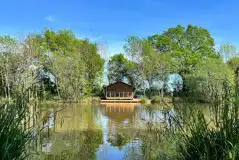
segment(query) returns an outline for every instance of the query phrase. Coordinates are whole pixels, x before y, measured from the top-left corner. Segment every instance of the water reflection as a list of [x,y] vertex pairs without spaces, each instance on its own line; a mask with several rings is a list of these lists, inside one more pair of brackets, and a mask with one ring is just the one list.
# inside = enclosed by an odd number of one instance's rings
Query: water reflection
[[45,127],[42,137],[42,152],[41,156],[45,159],[62,159],[66,160],[71,159],[115,159],[124,159],[133,155],[136,157],[140,156],[141,152],[140,147],[140,135],[147,134],[149,122],[156,123],[164,123],[169,124],[170,115],[174,114],[174,110],[170,110],[164,111],[156,109],[151,109],[134,104],[115,104],[95,105],[91,106],[87,105],[71,104],[60,104],[56,105],[44,105],[41,112],[42,127]]

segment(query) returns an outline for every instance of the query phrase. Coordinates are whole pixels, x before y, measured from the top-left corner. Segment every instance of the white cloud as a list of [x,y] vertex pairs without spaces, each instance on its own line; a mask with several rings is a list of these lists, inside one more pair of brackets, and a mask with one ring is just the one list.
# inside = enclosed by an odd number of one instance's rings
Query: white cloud
[[52,16],[48,16],[44,18],[46,19],[44,20],[51,22],[55,22],[55,18]]

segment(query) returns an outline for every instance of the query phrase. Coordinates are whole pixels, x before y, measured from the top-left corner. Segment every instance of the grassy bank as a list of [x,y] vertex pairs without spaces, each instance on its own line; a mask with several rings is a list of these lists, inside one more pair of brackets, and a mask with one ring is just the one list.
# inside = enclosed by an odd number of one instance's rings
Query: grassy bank
[[160,108],[171,108],[173,107],[172,100],[173,102],[173,98],[169,96],[165,96],[162,100],[162,98],[158,96],[156,96],[152,97],[151,99],[149,99],[145,97],[144,97],[140,99],[140,103],[143,105],[153,105],[154,107],[158,106]]
[[101,99],[98,97],[83,97],[77,100],[65,100],[57,98],[56,98],[45,100],[41,103],[44,103],[50,104],[53,103],[51,104],[64,103],[73,103],[88,104],[99,104]]

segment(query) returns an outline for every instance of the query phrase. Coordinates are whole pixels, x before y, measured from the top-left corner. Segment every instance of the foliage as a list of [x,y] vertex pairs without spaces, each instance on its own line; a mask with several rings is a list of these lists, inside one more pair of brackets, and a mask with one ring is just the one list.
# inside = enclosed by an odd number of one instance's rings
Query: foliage
[[149,42],[151,43],[155,51],[160,54],[166,54],[171,56],[170,67],[170,73],[178,73],[182,77],[183,81],[183,95],[187,94],[187,90],[188,86],[186,86],[185,81],[185,76],[190,73],[193,73],[196,65],[207,58],[219,58],[214,48],[214,40],[206,29],[197,26],[189,25],[186,28],[178,24],[176,27],[168,29],[161,34],[156,34],[152,36],[148,37]]
[[[4,91],[0,93],[3,97],[10,99],[12,94],[20,82],[20,79],[30,79],[37,81],[39,86],[40,90],[44,91],[43,94],[56,94],[61,98],[65,100],[76,101],[83,96],[92,96],[94,91],[100,87],[102,81],[104,65],[104,61],[97,52],[97,46],[89,41],[76,38],[73,32],[69,30],[61,30],[56,32],[48,29],[41,34],[34,34],[30,35],[23,41],[19,41],[7,36],[0,37],[0,54],[1,58],[0,71],[0,89]],[[26,83],[30,85],[30,82]],[[46,98],[46,95],[42,96]]]
[[152,104],[160,104],[162,100],[160,96],[154,96],[151,101]]
[[[56,82],[58,89],[58,94],[65,99],[72,98],[75,100],[79,97],[83,95],[92,95],[93,90],[98,87],[102,77],[103,73],[104,61],[97,52],[97,46],[91,43],[87,40],[82,40],[76,38],[73,32],[66,30],[61,30],[56,32],[49,30],[45,30],[42,35],[38,35],[37,39],[43,48],[43,51],[48,52],[50,51],[50,55],[49,59],[51,63],[49,67],[52,71],[56,78]],[[75,92],[72,90],[79,90]],[[68,94],[74,95],[73,97]]]
[[50,160],[55,159],[64,160],[69,159],[92,160],[96,159],[96,153],[97,149],[103,142],[103,134],[101,130],[95,129],[91,129],[84,131],[72,134],[73,133],[69,133],[67,134],[71,134],[72,138],[76,139],[76,140],[72,145],[68,146],[66,142],[67,142],[64,138],[58,137],[62,140],[58,140],[54,141],[54,147],[51,149],[54,150],[50,153],[45,155],[46,154],[40,155],[45,158],[43,159]]
[[[219,72],[214,75],[210,72],[214,72],[208,63],[203,63],[207,66],[202,66],[203,69],[210,67],[204,71],[199,69],[194,72],[206,79],[208,75],[207,72],[209,72],[213,83],[210,83],[206,86],[199,86],[204,83],[204,81],[194,84],[203,89],[210,87],[214,88],[208,94],[206,98],[210,96],[209,111],[209,115],[207,115],[201,110],[206,108],[206,106],[201,106],[197,107],[198,104],[194,103],[184,103],[180,102],[174,104],[174,108],[175,114],[171,114],[166,113],[165,117],[166,121],[163,121],[162,125],[155,125],[155,123],[150,122],[149,129],[152,133],[152,137],[146,136],[143,142],[143,155],[151,158],[152,159],[160,159],[161,155],[156,153],[163,153],[167,158],[178,159],[200,159],[198,160],[207,159],[238,159],[239,155],[238,144],[239,146],[238,127],[238,103],[236,103],[236,95],[234,91],[235,87],[233,80],[233,74],[228,76],[220,75],[220,79],[214,79],[218,76]],[[220,61],[210,61],[212,66],[217,65],[218,66],[224,65],[219,69],[223,69],[223,74],[234,73]],[[167,145],[172,143],[172,137],[175,148],[168,148],[162,149],[160,143],[164,141]],[[157,138],[159,135],[163,135],[164,139]],[[206,94],[209,91],[205,91]],[[156,140],[159,143],[155,143]]]
[[165,82],[167,82],[170,73],[178,73],[182,76],[183,80],[187,74],[194,72],[196,65],[208,58],[213,58],[217,59],[218,57],[214,48],[214,41],[209,32],[205,29],[197,26],[189,25],[186,28],[180,25],[173,28],[170,28],[161,34],[156,34],[147,38],[141,38],[133,36],[128,38],[124,47],[127,54],[130,60],[136,63],[136,67],[140,74],[143,84],[144,91],[147,87],[147,83],[149,88],[153,87],[160,91],[161,89],[161,96],[163,99],[163,90],[165,86]]
[[144,91],[144,97],[146,94],[145,92],[147,88],[154,88],[158,90],[158,93],[161,89],[161,95],[163,98],[163,90],[165,86],[166,81],[168,80],[168,76],[171,70],[171,65],[170,67],[171,61],[171,57],[170,55],[165,53],[161,53],[156,50],[155,49],[150,38],[148,39],[144,39],[136,37],[129,37],[125,46],[124,47],[127,54],[130,60],[135,63],[135,67],[138,74],[138,78],[141,82],[141,87]]
[[150,100],[145,97],[144,97],[140,99],[140,103],[143,104],[145,104],[149,102],[149,101]]
[[235,71],[239,68],[239,57],[234,57],[232,58],[227,62],[230,67]]
[[225,79],[224,84],[223,91],[221,95],[214,95],[213,101],[210,106],[210,110],[212,111],[210,115],[210,119],[206,119],[205,115],[201,112],[191,113],[191,120],[189,123],[185,123],[184,130],[181,135],[181,139],[178,143],[179,145],[178,154],[180,159],[214,159],[238,159],[239,155],[238,144],[239,146],[239,138],[237,134],[239,129],[238,124],[238,105],[234,103],[233,94],[234,89],[230,82]]
[[234,78],[234,74],[232,70],[225,64],[221,61],[216,59],[206,59],[208,60],[202,62],[197,65],[196,64],[196,68],[193,73],[188,75],[186,78],[186,83],[188,87],[188,98],[193,101],[196,100],[203,102],[209,102],[213,100],[213,96],[216,94],[220,96],[223,93],[224,81],[226,78],[230,84],[230,85],[235,86]]
[[124,56],[123,54],[120,54],[112,56],[108,63],[108,80],[110,84],[113,83],[124,80],[125,76],[126,78],[127,70],[127,65],[126,67],[127,60]]
[[107,77],[110,84],[113,83],[121,81],[126,81],[135,88],[137,89],[138,88],[141,86],[140,75],[137,71],[136,65],[137,64],[125,58],[126,57],[122,54],[117,54],[113,56],[112,56],[108,63],[107,69],[108,73]]
[[87,81],[87,88],[90,88],[90,93],[92,93],[94,89],[97,89],[100,84],[101,81],[102,83],[102,77],[104,69],[104,61],[97,52],[97,48],[96,44],[93,44],[88,41],[89,40],[84,40],[81,44],[79,50],[79,52],[82,56],[83,61],[80,63],[85,63],[85,67],[87,70],[85,77]]
[[192,159],[192,158],[196,160],[203,159],[209,160],[212,159],[231,159],[233,160],[238,158],[239,154],[238,145],[239,145],[238,128],[238,123],[234,123],[234,122],[229,120],[227,126],[223,126],[216,130],[217,129],[208,129],[210,128],[204,118],[203,115],[199,114],[197,120],[196,125],[194,122],[190,127],[190,132],[191,136],[187,136],[185,135],[181,142],[178,152],[180,153],[179,156],[180,157],[186,160],[188,159]]
[[26,131],[22,122],[25,120],[27,111],[27,105],[25,101],[24,97],[19,97],[12,103],[6,104],[1,106],[0,109],[0,122],[1,120],[0,127],[0,144],[1,142],[0,151],[0,159],[9,160],[15,159],[17,160],[21,160],[25,159],[28,155],[28,152],[27,145],[30,141],[32,139],[30,131]]
[[171,55],[174,60],[172,64],[177,72],[179,73],[183,72],[187,73],[192,71],[197,63],[207,57],[216,57],[216,54],[214,48],[214,41],[209,32],[205,29],[204,28],[191,25],[188,25],[186,29],[184,26],[179,25],[173,28],[169,28],[168,30],[164,31],[162,35],[155,35],[149,38],[152,42],[154,47],[161,53],[167,53]]
[[116,135],[109,138],[108,137],[108,142],[110,142],[112,146],[116,146],[120,148],[121,150],[121,147],[126,145],[129,141],[130,138],[126,135],[125,135],[122,133],[116,133]]
[[[16,53],[17,45],[16,41],[12,38],[8,36],[3,36],[1,37],[0,38],[0,86],[1,84],[0,88],[2,92],[0,94],[2,96],[4,96],[9,99],[11,98],[11,86],[14,82],[14,73],[17,67],[17,63],[14,62],[18,59],[18,55],[14,54]],[[21,62],[20,60],[19,63]]]

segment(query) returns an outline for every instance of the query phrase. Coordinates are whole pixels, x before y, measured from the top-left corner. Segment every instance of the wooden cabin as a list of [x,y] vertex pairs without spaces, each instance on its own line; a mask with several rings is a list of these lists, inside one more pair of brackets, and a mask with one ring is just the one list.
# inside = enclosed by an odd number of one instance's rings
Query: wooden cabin
[[134,92],[135,88],[130,85],[123,82],[118,82],[111,84],[106,87],[105,90],[105,96],[107,100],[132,100],[134,97]]

